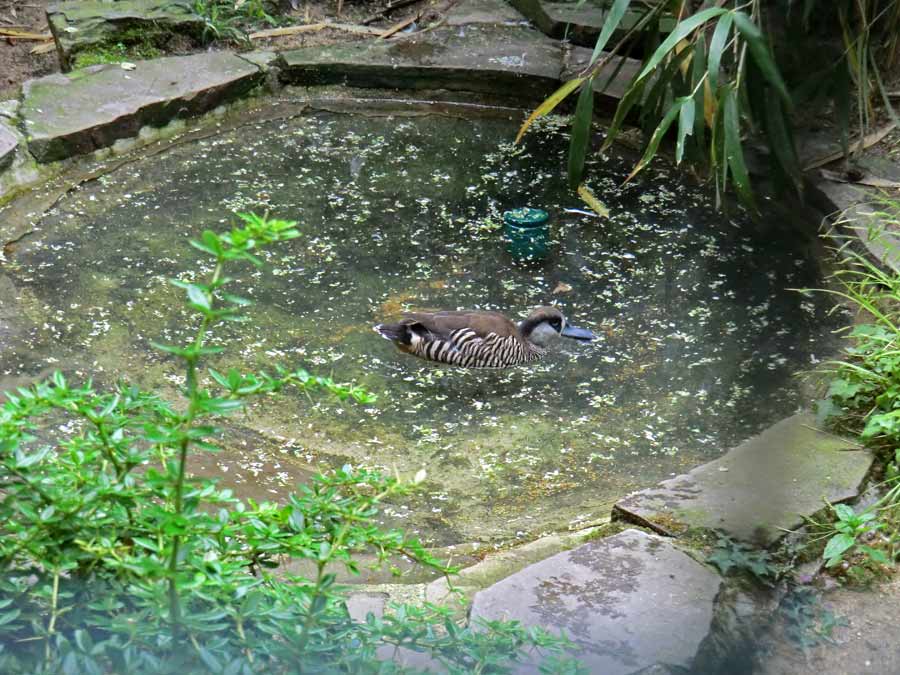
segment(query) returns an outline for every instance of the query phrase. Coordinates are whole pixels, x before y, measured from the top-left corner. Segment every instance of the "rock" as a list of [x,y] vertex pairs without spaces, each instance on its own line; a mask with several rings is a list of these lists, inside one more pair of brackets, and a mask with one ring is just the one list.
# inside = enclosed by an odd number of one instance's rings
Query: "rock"
[[[599,72],[592,85],[596,95],[594,100],[613,108],[624,95],[630,83],[640,70],[642,63],[638,60],[626,57],[619,69],[620,57],[614,57]],[[571,47],[566,51],[563,79],[569,79],[574,77],[586,67],[590,61],[592,50],[584,47]],[[601,58],[609,53],[603,52]]]
[[808,180],[809,193],[814,204],[822,211],[828,213],[839,213],[843,230],[852,230],[863,246],[868,256],[880,266],[895,273],[900,273],[900,234],[888,219],[884,219],[881,214],[883,210],[876,200],[881,195],[879,190],[869,189],[857,184],[832,181],[821,177]]
[[9,167],[12,163],[19,145],[19,140],[12,128],[0,118],[0,172]]
[[810,516],[823,508],[823,498],[835,503],[849,500],[856,496],[873,463],[873,456],[856,443],[816,429],[812,414],[800,414],[785,419],[733,449],[721,458],[700,466],[688,473],[663,482],[657,487],[639,491],[617,502],[614,508],[614,517],[643,525],[664,533],[671,533],[690,528],[717,530],[736,540],[743,540],[762,547],[771,546],[784,535],[784,531],[800,527],[804,516]]
[[361,622],[365,622],[367,615],[371,613],[378,618],[382,618],[390,598],[389,593],[379,592],[354,592],[349,594],[346,603],[349,614],[356,621]]
[[451,26],[460,26],[478,24],[503,25],[525,23],[527,19],[503,0],[461,0],[448,9],[445,17],[446,25]]
[[173,34],[187,37],[194,41],[200,41],[206,26],[205,20],[194,12],[192,0],[119,0],[111,3],[98,0],[74,0],[51,5],[47,9],[48,22],[56,43],[62,69],[66,71],[72,68],[74,59],[79,52],[116,43],[130,44],[165,43]]
[[136,69],[127,71],[116,65],[96,66],[65,75],[57,74],[25,82],[21,113],[30,151],[41,162],[51,162],[113,145],[117,139],[135,136],[143,125],[161,126],[177,117],[187,117],[203,113],[245,93],[263,79],[259,68],[235,55],[224,52],[212,52],[183,57],[162,58],[138,63]]
[[630,529],[609,538],[596,540],[533,565],[476,594],[471,613],[472,619],[514,619],[529,625],[539,625],[555,632],[563,631],[579,647],[576,655],[590,672],[617,675],[637,673],[657,664],[690,670],[694,666],[702,644],[710,632],[714,611],[713,606],[722,581],[711,569],[697,562],[664,538]]
[[485,554],[482,560],[469,566],[465,566],[466,558],[458,555],[453,558],[454,563],[462,566],[459,574],[449,580],[443,576],[425,585],[425,601],[437,604],[441,604],[462,610],[456,591],[462,591],[468,596],[488,587],[512,574],[561,551],[572,548],[582,543],[595,530],[592,529],[573,533],[552,534],[513,548]]
[[472,25],[431,31],[399,41],[371,41],[299,49],[282,54],[282,78],[288,84],[346,84],[351,86],[429,89],[447,89],[541,99],[558,87],[562,63],[562,51],[557,43],[524,27]]
[[0,101],[0,117],[12,120],[16,118],[19,106],[19,101],[15,99],[10,100]]
[[[538,0],[511,0],[511,4],[547,35],[556,39],[565,39],[577,45],[593,48],[603,27],[610,10],[611,3],[597,0],[585,2],[542,2]],[[609,45],[611,47],[621,41],[640,19],[644,13],[644,9],[628,9],[610,38]],[[664,16],[660,21],[660,33],[669,33],[676,23],[674,17]],[[638,54],[641,34],[637,33],[633,39],[638,50],[632,52]]]

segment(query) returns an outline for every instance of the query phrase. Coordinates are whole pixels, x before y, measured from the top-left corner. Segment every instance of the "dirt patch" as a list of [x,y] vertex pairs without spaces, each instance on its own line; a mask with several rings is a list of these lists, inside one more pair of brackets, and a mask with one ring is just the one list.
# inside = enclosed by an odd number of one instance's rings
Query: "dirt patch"
[[786,623],[777,624],[772,633],[772,639],[757,675],[840,675],[852,673],[892,674],[900,672],[900,628],[897,624],[897,608],[900,601],[900,579],[866,590],[837,589],[826,595],[821,612],[829,612],[835,625],[829,640],[817,640],[818,644],[802,647],[788,638],[791,626]]
[[[0,37],[0,100],[17,97],[18,86],[27,79],[48,74],[60,70],[55,50],[44,54],[31,54],[32,49],[46,42],[5,37]],[[0,28],[5,28],[26,31],[32,33],[49,33],[46,16],[47,0],[0,0]]]

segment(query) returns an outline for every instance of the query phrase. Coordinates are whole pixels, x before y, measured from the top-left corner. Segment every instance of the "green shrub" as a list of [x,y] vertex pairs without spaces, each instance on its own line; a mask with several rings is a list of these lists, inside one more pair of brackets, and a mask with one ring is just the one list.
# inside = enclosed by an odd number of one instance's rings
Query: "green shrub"
[[[242,214],[243,225],[221,235],[207,231],[192,245],[214,258],[216,266],[205,283],[171,282],[184,289],[199,322],[194,338],[187,345],[155,345],[184,364],[185,380],[181,400],[173,402],[124,382],[102,392],[90,382],[75,385],[60,373],[31,387],[7,393],[0,418],[0,673],[188,673],[411,672],[376,650],[387,645],[423,652],[450,672],[506,673],[532,648],[558,654],[567,641],[508,621],[475,627],[455,624],[449,611],[435,606],[397,607],[383,618],[351,619],[334,569],[357,571],[356,555],[367,551],[383,562],[398,555],[446,574],[454,570],[433,558],[418,541],[374,525],[381,501],[409,493],[425,476],[406,482],[348,466],[303,485],[285,504],[243,502],[208,478],[189,477],[185,467],[189,452],[214,452],[222,432],[216,421],[243,408],[246,399],[294,387],[307,391],[319,390],[365,405],[375,400],[363,387],[338,383],[297,369],[254,374],[208,372],[214,388],[203,386],[200,365],[204,357],[221,350],[206,344],[208,329],[221,321],[241,319],[246,300],[231,293],[226,269],[239,262],[262,263],[254,254],[259,248],[299,236],[294,223]],[[302,559],[315,572],[308,577],[279,572],[281,562]],[[577,664],[561,659],[546,662],[547,671],[577,672]]]

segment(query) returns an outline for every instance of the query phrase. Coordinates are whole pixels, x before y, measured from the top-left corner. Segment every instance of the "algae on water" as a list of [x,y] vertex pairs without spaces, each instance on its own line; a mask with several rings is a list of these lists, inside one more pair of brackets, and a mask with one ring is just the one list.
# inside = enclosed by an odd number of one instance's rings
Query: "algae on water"
[[[266,369],[278,362],[361,383],[381,396],[378,405],[363,410],[304,396],[257,404],[250,421],[233,419],[225,455],[205,458],[195,466],[256,497],[281,498],[311,471],[348,462],[409,474],[428,469],[428,495],[389,508],[387,518],[440,544],[508,540],[584,524],[606,516],[614,498],[705,462],[793,409],[798,401],[793,374],[815,362],[830,326],[822,305],[785,289],[818,284],[818,264],[774,214],[764,232],[740,217],[717,214],[703,191],[680,179],[677,169],[661,166],[622,186],[632,160],[611,155],[588,166],[587,184],[611,211],[608,220],[563,210],[584,207],[564,181],[566,139],[551,122],[520,146],[510,146],[517,121],[437,117],[369,117],[323,114],[285,121],[261,122],[133,163],[71,193],[42,219],[38,236],[20,248],[12,278],[30,302],[0,376],[58,367],[111,380],[124,374],[143,384],[173,390],[182,382],[173,362],[151,348],[149,341],[178,342],[194,330],[167,278],[188,279],[199,258],[187,243],[204,229],[227,229],[235,212],[254,210],[301,222],[302,237],[265,254],[268,270],[244,269],[245,295],[254,301],[249,323],[216,327],[210,343],[230,346],[211,366]],[[556,302],[575,324],[591,328],[601,338],[592,344],[565,344],[539,364],[509,371],[468,371],[437,367],[399,353],[371,330],[371,325],[405,309],[497,309],[519,319],[537,305]],[[546,261],[528,266],[509,259],[497,228],[504,210],[527,205],[547,209],[553,220],[553,251]]]

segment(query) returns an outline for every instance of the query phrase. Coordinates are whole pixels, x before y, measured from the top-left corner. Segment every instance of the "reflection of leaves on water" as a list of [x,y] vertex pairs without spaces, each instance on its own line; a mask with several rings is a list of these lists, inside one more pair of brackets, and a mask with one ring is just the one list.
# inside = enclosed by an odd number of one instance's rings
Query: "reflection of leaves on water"
[[[816,358],[810,351],[825,327],[821,305],[782,290],[816,283],[814,268],[787,235],[754,236],[741,220],[713,214],[708,198],[664,165],[621,187],[629,162],[612,154],[590,164],[587,183],[612,212],[605,221],[562,211],[581,203],[564,185],[565,139],[554,117],[521,145],[510,144],[515,125],[495,120],[375,118],[324,115],[255,125],[177,148],[148,162],[132,164],[73,192],[42,220],[39,236],[21,248],[15,282],[34,300],[28,319],[34,326],[27,341],[12,348],[50,364],[60,344],[109,370],[162,380],[170,364],[147,349],[147,340],[178,341],[193,330],[166,278],[192,279],[196,257],[186,241],[204,229],[228,227],[228,210],[258,209],[301,221],[303,237],[265,255],[269,270],[245,269],[252,323],[215,327],[211,343],[233,347],[221,366],[269,368],[274,361],[313,367],[324,374],[360,381],[383,396],[379,405],[361,411],[326,400],[290,399],[275,411],[260,404],[265,426],[289,439],[297,436],[297,420],[304,420],[303,453],[317,459],[339,451],[358,463],[413,473],[425,466],[436,489],[472,514],[465,532],[538,532],[544,527],[536,500],[551,495],[565,518],[591,518],[589,505],[668,476],[721,451],[794,404],[790,375]],[[470,372],[436,367],[403,355],[371,332],[370,324],[407,309],[498,309],[518,320],[535,306],[557,301],[574,324],[589,327],[602,338],[590,345],[563,342],[544,362],[505,372]],[[526,204],[548,208],[552,213],[554,249],[548,261],[532,267],[508,259],[500,233],[504,210]]]

